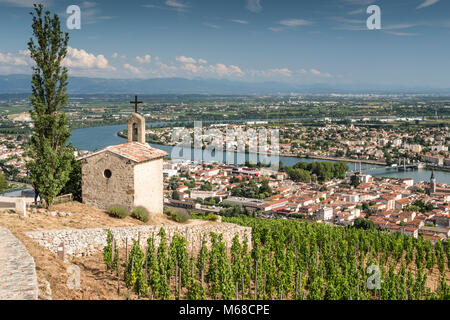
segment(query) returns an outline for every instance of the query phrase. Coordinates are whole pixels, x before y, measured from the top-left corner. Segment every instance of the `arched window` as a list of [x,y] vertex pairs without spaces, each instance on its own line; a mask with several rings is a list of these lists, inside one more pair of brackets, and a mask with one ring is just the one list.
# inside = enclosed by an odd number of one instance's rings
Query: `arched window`
[[138,141],[138,125],[137,123],[133,123],[133,130],[132,137],[132,141]]

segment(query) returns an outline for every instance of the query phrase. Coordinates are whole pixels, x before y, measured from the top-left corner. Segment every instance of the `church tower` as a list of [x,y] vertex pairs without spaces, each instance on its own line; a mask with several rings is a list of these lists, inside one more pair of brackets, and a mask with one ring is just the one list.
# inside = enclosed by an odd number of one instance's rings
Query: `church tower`
[[434,175],[434,171],[433,169],[430,179],[430,188],[429,190],[430,194],[435,193],[436,193],[436,180]]
[[145,118],[137,112],[137,104],[142,103],[142,101],[138,101],[136,95],[135,97],[135,101],[131,101],[130,103],[135,104],[135,111],[132,115],[128,120],[127,122],[128,136],[128,142],[137,141],[135,142],[145,143],[145,128],[146,130],[145,123]]

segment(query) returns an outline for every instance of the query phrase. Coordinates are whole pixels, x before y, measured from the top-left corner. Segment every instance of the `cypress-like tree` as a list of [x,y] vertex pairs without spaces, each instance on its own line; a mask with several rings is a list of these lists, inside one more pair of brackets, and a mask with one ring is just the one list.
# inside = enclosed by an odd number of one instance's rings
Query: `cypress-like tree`
[[34,12],[30,12],[33,18],[32,31],[33,36],[28,43],[28,47],[31,57],[34,61],[32,80],[32,92],[30,99],[33,108],[31,112],[34,128],[28,153],[31,159],[27,164],[31,180],[35,185],[41,196],[45,201],[47,207],[51,206],[54,199],[62,189],[68,180],[71,169],[71,162],[74,156],[71,148],[66,145],[67,141],[71,134],[67,124],[67,119],[64,112],[64,108],[67,104],[68,96],[66,92],[67,78],[67,69],[61,65],[67,53],[68,33],[62,33],[59,17],[55,14],[52,18],[49,11],[44,12],[43,5],[34,5]]

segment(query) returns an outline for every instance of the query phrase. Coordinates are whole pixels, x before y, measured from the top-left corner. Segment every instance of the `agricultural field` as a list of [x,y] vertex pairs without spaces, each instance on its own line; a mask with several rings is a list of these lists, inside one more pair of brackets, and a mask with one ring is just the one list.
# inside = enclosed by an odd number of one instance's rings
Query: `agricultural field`
[[[163,227],[157,235],[148,239],[145,248],[141,248],[136,241],[124,260],[120,260],[119,249],[113,247],[113,239],[111,235],[104,251],[104,260],[111,273],[139,298],[152,299],[254,299],[271,300],[275,299],[310,300],[450,300],[450,247],[448,242],[444,245],[438,241],[434,246],[430,241],[380,231],[338,227],[301,221],[267,220],[243,217],[223,218],[224,221],[252,227],[252,247],[240,243],[236,236],[231,247],[226,246],[220,235],[210,233],[210,238],[204,240],[203,245],[198,252],[191,252],[189,243],[180,235],[174,237],[169,244]],[[210,250],[206,245],[206,240],[211,242]],[[156,247],[156,236],[160,245]]]

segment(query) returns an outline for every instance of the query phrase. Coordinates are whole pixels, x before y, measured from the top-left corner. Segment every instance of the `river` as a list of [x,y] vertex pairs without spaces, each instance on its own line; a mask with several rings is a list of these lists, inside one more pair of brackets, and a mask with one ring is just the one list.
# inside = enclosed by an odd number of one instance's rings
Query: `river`
[[[125,142],[125,140],[117,135],[117,132],[126,129],[126,125],[112,125],[110,126],[105,126],[76,129],[72,131],[72,136],[70,141],[77,147],[83,150],[87,150],[92,151],[100,149],[110,145],[117,145]],[[383,176],[400,178],[404,178],[408,177],[413,178],[415,182],[422,181],[429,181],[431,173],[431,171],[423,169],[414,171],[399,171],[395,168],[380,166],[369,164],[362,164],[362,172],[376,176]],[[175,154],[172,146],[166,146],[155,144],[149,144],[153,147],[161,149],[167,152],[173,158],[179,158],[192,159],[192,154],[185,149],[184,153]],[[280,156],[279,159],[285,166],[291,166],[300,161],[310,162],[319,160],[295,158],[296,157],[286,157]],[[450,184],[450,173],[438,171],[435,174],[437,182],[442,183]],[[221,158],[220,155],[216,157],[206,150],[202,150],[202,154],[205,161],[210,161],[220,159],[226,159],[224,153]],[[347,163],[350,169],[354,169],[354,163]],[[249,159],[249,155],[242,155],[241,153],[242,158]],[[152,125],[161,125],[161,123],[155,123]],[[234,158],[237,159],[237,154]]]

